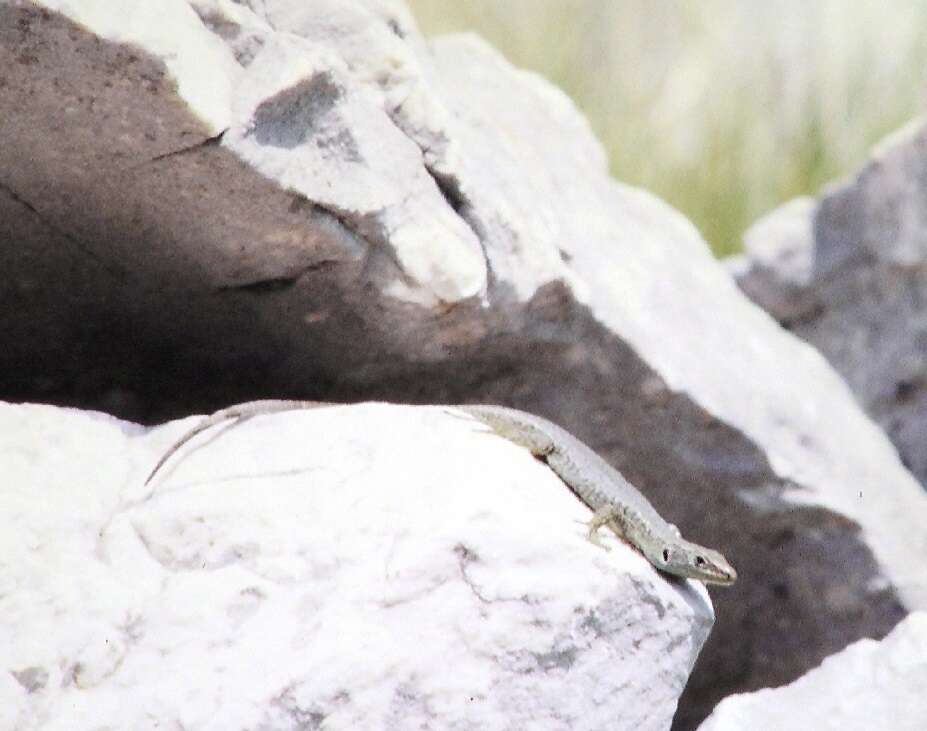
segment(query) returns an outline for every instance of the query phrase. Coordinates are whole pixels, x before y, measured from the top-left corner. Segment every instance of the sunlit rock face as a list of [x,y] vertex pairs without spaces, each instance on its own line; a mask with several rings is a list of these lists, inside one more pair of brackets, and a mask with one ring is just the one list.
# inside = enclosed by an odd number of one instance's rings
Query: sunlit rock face
[[0,405],[0,446],[6,481],[0,496],[0,576],[4,577],[0,610],[0,728],[9,729],[191,728],[210,730],[341,728],[508,728],[665,729],[714,618],[707,592],[698,582],[666,581],[633,549],[614,540],[606,552],[585,540],[585,508],[546,466],[460,413],[377,404],[258,417],[187,445],[148,486],[144,476],[170,443],[192,425],[190,419],[149,430],[96,413],[29,405]]

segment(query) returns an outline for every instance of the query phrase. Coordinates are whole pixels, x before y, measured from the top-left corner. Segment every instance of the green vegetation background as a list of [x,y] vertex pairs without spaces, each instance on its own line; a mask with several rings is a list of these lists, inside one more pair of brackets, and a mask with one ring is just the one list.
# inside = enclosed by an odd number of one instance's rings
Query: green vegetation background
[[927,2],[832,0],[428,0],[408,0],[425,35],[472,30],[503,52],[516,66],[534,70],[564,89],[584,112],[608,151],[613,175],[623,181],[649,189],[685,213],[697,225],[718,256],[740,250],[742,232],[762,214],[797,195],[814,193],[827,181],[849,173],[866,158],[872,144],[922,111],[927,54]]

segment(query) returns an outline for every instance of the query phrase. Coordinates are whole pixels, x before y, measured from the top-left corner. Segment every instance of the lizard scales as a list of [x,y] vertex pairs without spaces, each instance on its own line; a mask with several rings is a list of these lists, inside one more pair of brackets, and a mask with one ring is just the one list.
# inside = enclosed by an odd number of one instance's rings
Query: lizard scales
[[[597,530],[605,526],[636,548],[659,570],[678,576],[696,579],[708,584],[731,585],[736,579],[737,573],[720,552],[683,539],[677,528],[664,519],[646,498],[613,467],[586,445],[563,428],[544,418],[508,407],[475,404],[431,407],[462,411],[486,425],[497,434],[528,450],[546,463],[560,478],[595,514],[589,525],[589,539],[598,545]],[[249,402],[218,411],[204,419],[172,445],[156,464],[146,481],[150,482],[161,467],[179,448],[197,434],[224,421],[284,411],[341,405],[322,402],[282,400],[266,400]]]

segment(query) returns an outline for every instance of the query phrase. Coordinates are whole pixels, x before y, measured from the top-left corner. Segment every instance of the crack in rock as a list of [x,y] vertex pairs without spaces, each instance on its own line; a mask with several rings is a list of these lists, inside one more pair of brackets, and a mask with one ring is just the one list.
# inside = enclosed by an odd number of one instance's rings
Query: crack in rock
[[271,277],[240,283],[219,286],[215,289],[215,293],[234,292],[241,292],[255,294],[265,294],[283,291],[292,287],[307,273],[332,268],[341,262],[334,259],[323,259],[304,267],[292,274]]
[[82,253],[94,261],[105,271],[115,278],[122,280],[126,278],[126,272],[110,262],[105,260],[73,235],[47,219],[38,209],[35,205],[19,194],[9,186],[0,181],[0,191],[6,193],[10,199],[22,206],[32,214],[46,227],[69,242]]
[[462,191],[460,180],[454,175],[450,173],[441,173],[425,163],[424,168],[435,184],[449,206],[472,233],[475,237],[482,250],[488,273],[492,274],[487,248],[488,235],[483,224],[471,213],[476,209],[472,203]]
[[441,157],[423,139],[418,127],[403,114],[403,103],[384,110],[396,129],[418,148],[422,156],[422,165],[426,173],[433,181],[447,204],[463,224],[474,236],[481,249],[487,272],[487,278],[491,282],[494,277],[488,253],[488,244],[489,236],[485,226],[473,213],[476,209],[475,205],[463,192],[459,177],[453,173],[439,171],[435,163],[430,161]]
[[483,604],[508,603],[515,602],[529,604],[535,603],[526,595],[514,597],[501,597],[491,598],[486,596],[468,574],[467,569],[469,565],[482,562],[477,553],[460,542],[452,549],[458,558],[458,566],[461,577],[476,598]]
[[206,148],[217,146],[221,143],[223,137],[228,130],[226,129],[213,136],[188,146],[154,156],[146,164],[151,164],[166,159],[178,156],[182,156]]
[[[300,685],[299,683],[292,683],[271,699],[268,714],[272,712],[275,718],[267,720],[271,727],[283,731],[314,731],[322,728],[326,719],[331,713],[324,710],[322,704],[316,701],[305,705],[297,696],[296,692]],[[342,691],[333,698],[334,705],[342,705],[349,699],[346,692]]]
[[424,170],[433,181],[447,204],[454,212],[459,219],[474,236],[482,252],[488,279],[491,283],[494,277],[488,252],[488,244],[489,236],[483,223],[473,213],[476,207],[463,192],[460,179],[452,173],[441,173],[434,166],[424,162],[430,154],[430,150],[407,131],[396,117],[390,115],[390,119],[403,134],[418,147],[422,154]]

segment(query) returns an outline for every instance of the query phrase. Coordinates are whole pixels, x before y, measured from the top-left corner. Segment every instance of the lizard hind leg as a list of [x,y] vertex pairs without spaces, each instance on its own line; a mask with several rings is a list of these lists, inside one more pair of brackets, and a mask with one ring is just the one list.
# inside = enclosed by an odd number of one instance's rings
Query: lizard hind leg
[[612,550],[602,542],[598,532],[602,527],[607,526],[621,539],[624,534],[618,519],[620,512],[614,505],[603,505],[596,510],[592,518],[586,523],[587,529],[587,540],[591,543],[607,551]]

